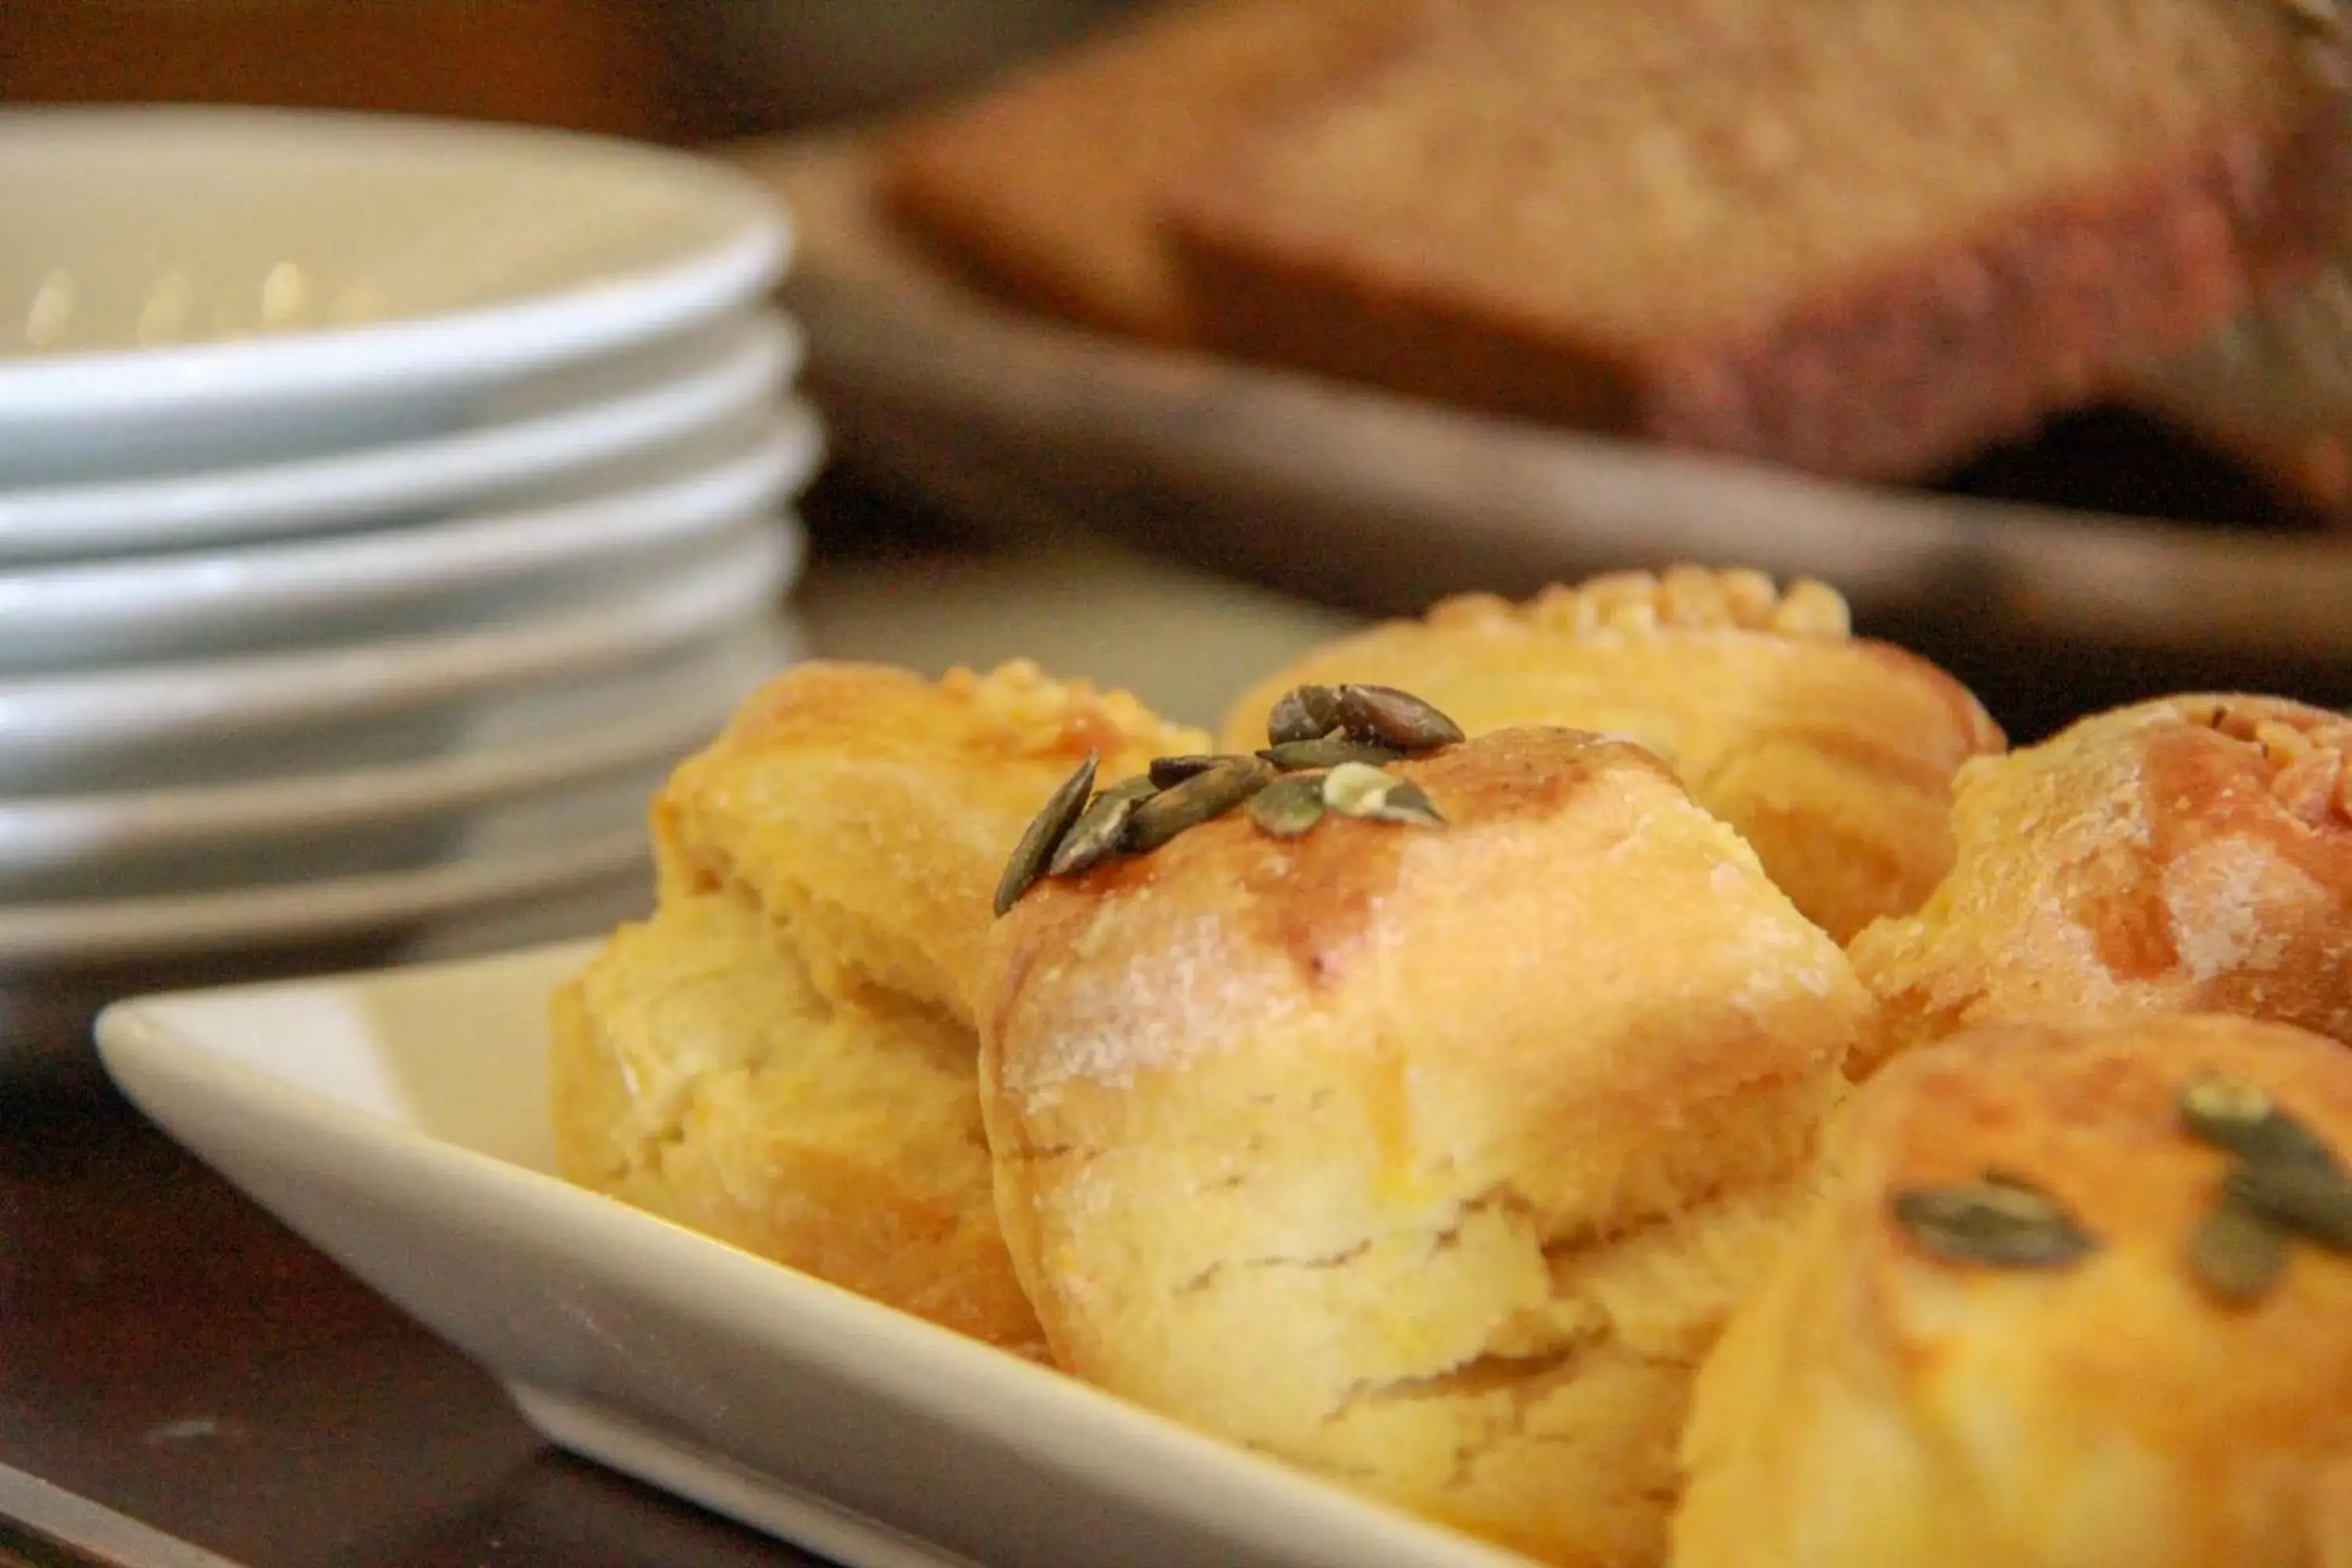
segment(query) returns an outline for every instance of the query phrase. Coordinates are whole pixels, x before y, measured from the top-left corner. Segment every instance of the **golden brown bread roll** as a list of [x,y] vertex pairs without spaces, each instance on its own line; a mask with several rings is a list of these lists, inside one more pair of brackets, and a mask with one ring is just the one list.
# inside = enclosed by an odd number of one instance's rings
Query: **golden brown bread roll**
[[1952,872],[1917,913],[1873,925],[1849,945],[1857,970],[1885,1005],[1886,1048],[1896,1049],[1979,1022],[2081,1006],[2137,1011],[2221,1011],[2287,1022],[2352,1042],[2352,721],[2323,710],[2268,696],[2181,695],[2126,707],[2084,720],[2039,745],[1969,764],[1956,783],[1953,819],[1958,852]]
[[837,996],[873,985],[967,1019],[966,990],[988,922],[991,889],[1018,835],[1054,787],[1091,750],[1106,781],[1141,772],[1154,755],[1203,749],[1200,732],[1163,723],[1127,693],[1052,679],[1024,660],[980,676],[956,669],[934,684],[907,671],[872,665],[817,663],[797,668],[747,700],[715,742],[678,768],[653,804],[652,828],[664,895],[732,887],[791,931],[823,990]]
[[645,923],[623,928],[583,977],[557,994],[551,1075],[560,1169],[571,1179],[697,1230],[980,1339],[1042,1358],[1044,1342],[1005,1253],[991,1199],[989,1157],[977,1116],[971,1031],[942,1014],[870,992],[852,1002],[822,995],[793,948],[754,905],[723,892],[676,898]]
[[1849,637],[1846,605],[1832,589],[1806,581],[1779,591],[1762,574],[1685,567],[1663,574],[1620,573],[1548,591],[1520,606],[1484,595],[1445,600],[1419,621],[1391,622],[1335,642],[1267,680],[1239,701],[1224,731],[1228,745],[1260,745],[1264,717],[1274,696],[1299,683],[1377,682],[1407,687],[1451,714],[1473,734],[1513,724],[1556,723],[1629,737],[1665,758],[1696,801],[1739,830],[1800,910],[1843,942],[1877,916],[1915,909],[1949,866],[1948,782],[1963,761],[2000,748],[2001,733],[1967,689],[1932,664],[1890,646]]
[[1661,1561],[1688,1377],[1718,1324],[1777,1247],[1871,1006],[1834,942],[1800,916],[1733,831],[1695,805],[1655,758],[1636,746],[1560,729],[1515,729],[1395,764],[1444,823],[1356,819],[1333,812],[1286,838],[1241,809],[1190,828],[1160,847],[1037,883],[991,931],[979,993],[983,1102],[1006,1240],[1057,1358],[1068,1370],[1146,1405],[1417,1511],[1561,1564]]
[[1198,733],[1162,725],[1126,695],[1051,681],[1026,664],[929,683],[905,670],[814,663],[791,670],[749,700],[721,736],[676,772],[653,807],[662,889],[654,918],[624,929],[553,1003],[550,1088],[561,1170],[572,1180],[937,1322],[1029,1355],[1044,1344],[996,1228],[976,1089],[976,1043],[964,988],[989,917],[989,888],[1026,823],[1079,756],[1100,752],[1107,777],[1139,770],[1160,751],[1198,749]]
[[1963,1034],[1895,1062],[1858,1094],[1833,1141],[1832,1188],[1767,1285],[1738,1314],[1703,1372],[1685,1447],[1691,1479],[1675,1533],[1678,1568],[2337,1568],[2352,1547],[2352,1242],[2277,1224],[2281,1190],[2331,1193],[2338,1228],[2352,1225],[2352,1185],[2261,1112],[2263,1097],[2340,1156],[2352,1155],[2352,1052],[2303,1031],[2225,1016],[2015,1025]]

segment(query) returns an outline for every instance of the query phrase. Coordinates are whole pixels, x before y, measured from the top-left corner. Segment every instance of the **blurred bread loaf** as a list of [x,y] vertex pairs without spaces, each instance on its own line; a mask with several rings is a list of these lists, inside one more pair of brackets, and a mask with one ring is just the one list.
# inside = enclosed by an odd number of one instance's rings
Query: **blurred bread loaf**
[[[1998,1027],[1958,1037],[1895,1063],[1859,1092],[1835,1139],[1831,1187],[1765,1288],[1743,1307],[1703,1372],[1685,1447],[1691,1478],[1675,1533],[1677,1568],[2338,1568],[2352,1552],[2352,1055],[2336,1042],[2284,1026],[2207,1016]],[[2300,1192],[2337,1226],[2280,1221],[2284,1190]]]
[[1150,339],[1184,340],[1192,331],[1185,290],[1160,232],[1160,210],[1171,188],[1212,165],[1231,130],[1293,100],[1387,41],[1420,0],[1175,0],[997,83],[988,92],[915,119],[890,136],[884,159],[883,193],[892,210],[938,248],[1017,300],[1092,325]]
[[1335,88],[1317,107],[1272,121],[1171,209],[1205,335],[1219,348],[1506,413],[1558,419],[1853,477],[1916,477],[2112,386],[2122,366],[2189,342],[2243,307],[2260,282],[2314,270],[2341,201],[2344,153],[2334,28],[2305,6],[2240,0],[1685,0],[1632,6],[1609,0],[1466,0],[1403,50]]
[[561,1169],[569,1179],[965,1333],[1034,1356],[1045,1350],[997,1229],[976,1087],[976,1039],[966,994],[998,871],[1029,819],[1078,759],[1095,751],[1109,776],[1134,772],[1161,751],[1199,749],[1197,733],[1161,724],[1128,696],[1050,680],[1025,664],[929,683],[904,670],[814,663],[788,671],[746,702],[719,738],[677,771],[652,810],[661,893],[652,919],[623,929],[553,1003],[550,1096]]
[[1444,601],[1421,620],[1391,622],[1340,639],[1269,678],[1239,700],[1224,730],[1229,746],[1262,745],[1265,714],[1274,697],[1297,683],[1360,681],[1405,686],[1445,710],[1474,734],[1515,724],[1555,723],[1628,737],[1665,759],[1696,801],[1741,832],[1799,910],[1843,942],[1878,916],[1916,909],[1950,866],[1949,784],[1964,761],[2001,748],[2001,732],[1964,687],[1929,662],[1884,644],[1851,638],[1845,603],[1820,583],[1796,582],[1783,591],[1759,573],[1680,567],[1663,574],[1613,573],[1573,587],[1554,587],[1522,605],[1479,595]]
[[1954,787],[1954,868],[1917,912],[1869,926],[1848,946],[1857,972],[1882,1002],[1885,1047],[1898,1050],[1971,1025],[2080,1008],[2133,1012],[2226,1012],[2292,1024],[2352,1042],[2352,720],[2288,700],[2248,695],[2179,695],[2091,716],[2037,745],[1967,764]]
[[1192,826],[1160,847],[1037,883],[991,931],[980,994],[984,1108],[1006,1240],[1059,1363],[1080,1376],[1192,1425],[1549,1562],[1588,1565],[1661,1563],[1689,1375],[1730,1308],[1764,1273],[1808,1184],[1817,1131],[1843,1092],[1842,1064],[1870,1013],[1837,945],[1797,913],[1734,832],[1693,805],[1658,761],[1635,746],[1559,728],[1499,731],[1392,765],[1443,820],[1383,821],[1336,813],[1281,836],[1242,809]]

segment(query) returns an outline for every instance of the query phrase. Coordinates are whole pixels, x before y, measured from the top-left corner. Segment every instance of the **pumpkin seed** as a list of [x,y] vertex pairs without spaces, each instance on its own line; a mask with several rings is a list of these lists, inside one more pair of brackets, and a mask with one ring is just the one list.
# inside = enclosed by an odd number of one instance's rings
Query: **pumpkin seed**
[[1119,852],[1128,823],[1142,797],[1115,790],[1098,794],[1064,836],[1045,873],[1056,879],[1075,876]]
[[2179,1098],[2179,1117],[2189,1131],[2204,1142],[2252,1163],[2306,1164],[2325,1169],[2336,1168],[2337,1161],[2326,1143],[2301,1122],[2277,1106],[2271,1097],[2258,1087],[2219,1075],[2204,1075],[2184,1085]]
[[1247,806],[1253,821],[1264,831],[1281,839],[1298,837],[1311,830],[1325,814],[1320,775],[1295,772],[1276,780],[1252,796]]
[[1308,684],[1296,688],[1277,700],[1268,715],[1268,743],[1276,745],[1319,738],[1339,724],[1339,692],[1329,686]]
[[1891,1208],[1896,1222],[1928,1253],[1947,1261],[2010,1269],[2053,1268],[2073,1266],[2098,1245],[2053,1199],[2011,1178],[1990,1178],[1947,1187],[1909,1189],[1894,1194]]
[[1160,789],[1169,788],[1211,769],[1230,763],[1235,758],[1230,754],[1185,754],[1154,759],[1150,764],[1149,780]]
[[1443,826],[1444,820],[1424,792],[1410,780],[1399,778],[1380,800],[1378,805],[1362,815],[1369,820],[1427,826]]
[[1087,805],[1099,761],[1098,753],[1090,751],[1079,767],[1055,789],[1024,833],[1000,879],[993,899],[993,912],[1000,918],[1042,877],[1064,838]]
[[1286,742],[1263,749],[1256,755],[1285,771],[1329,769],[1350,762],[1376,765],[1402,760],[1403,753],[1392,748],[1363,742],[1351,738],[1346,730],[1337,727],[1329,733],[1311,740]]
[[1379,685],[1349,684],[1338,689],[1338,719],[1355,738],[1412,753],[1425,752],[1461,742],[1465,733],[1454,721],[1425,700],[1396,689]]
[[1255,757],[1234,758],[1197,774],[1138,804],[1129,817],[1122,848],[1139,855],[1158,848],[1184,831],[1222,816],[1251,797],[1275,777],[1273,766]]
[[2294,1235],[2335,1252],[2352,1253],[2352,1180],[2340,1169],[2299,1163],[2240,1161],[2224,1178],[2229,1195]]
[[2226,1194],[2192,1233],[2186,1255],[2192,1272],[2210,1292],[2231,1304],[2249,1304],[2261,1299],[2275,1286],[2286,1268],[2290,1251],[2289,1237],[2267,1217]]
[[1367,763],[1352,762],[1339,764],[1322,775],[1320,795],[1325,806],[1348,817],[1363,817],[1378,810],[1391,791],[1402,782],[1398,776]]

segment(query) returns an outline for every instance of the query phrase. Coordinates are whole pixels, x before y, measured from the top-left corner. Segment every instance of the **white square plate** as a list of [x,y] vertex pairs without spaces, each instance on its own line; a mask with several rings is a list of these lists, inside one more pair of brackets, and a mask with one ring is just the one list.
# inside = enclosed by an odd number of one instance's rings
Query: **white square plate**
[[139,999],[110,1009],[99,1025],[100,1051],[119,1085],[159,1124],[331,1256],[502,1378],[524,1415],[553,1441],[855,1568],[984,1563],[1007,1568],[1503,1568],[1524,1562],[1198,1435],[1080,1384],[571,1185],[555,1176],[544,1083],[546,997],[593,950],[577,943],[432,967]]

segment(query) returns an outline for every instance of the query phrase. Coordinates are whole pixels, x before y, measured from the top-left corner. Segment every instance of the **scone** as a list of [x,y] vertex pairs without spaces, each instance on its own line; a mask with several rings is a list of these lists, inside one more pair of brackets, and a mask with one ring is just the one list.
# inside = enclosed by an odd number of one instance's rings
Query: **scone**
[[1043,1339],[1006,1255],[991,1199],[989,1158],[978,1117],[971,1030],[940,1013],[869,992],[852,1001],[823,995],[793,946],[755,905],[723,892],[677,897],[644,923],[619,930],[602,956],[555,1000],[551,1078],[559,1166],[568,1178],[687,1226],[969,1335],[1042,1359]]
[[1164,723],[1127,693],[1050,679],[1023,660],[982,676],[957,669],[934,684],[903,669],[824,662],[797,668],[747,700],[714,743],[677,769],[652,805],[652,830],[663,897],[726,889],[754,902],[790,934],[822,990],[838,997],[875,987],[961,1020],[970,1018],[965,993],[989,920],[990,889],[1027,821],[1072,766],[1091,752],[1106,782],[1141,772],[1153,756],[1203,749],[1199,731]]
[[1801,910],[1843,942],[1876,917],[1915,909],[1950,866],[1949,780],[1964,761],[2001,748],[2001,733],[1968,689],[1932,664],[1894,647],[1850,637],[1847,605],[1831,588],[1807,581],[1780,590],[1759,573],[1681,567],[1662,574],[1618,573],[1548,591],[1523,605],[1480,595],[1444,601],[1421,620],[1389,623],[1339,640],[1274,676],[1241,700],[1226,727],[1227,744],[1253,744],[1272,698],[1299,682],[1370,681],[1406,686],[1448,711],[1473,733],[1514,724],[1559,724],[1627,736],[1667,760],[1695,800],[1738,829]]
[[1688,1379],[1720,1323],[1780,1244],[1870,1005],[1833,942],[1798,914],[1733,831],[1697,807],[1647,752],[1562,728],[1506,730],[1386,765],[1358,761],[1242,781],[1174,817],[1193,824],[1154,849],[1114,855],[1038,881],[991,931],[980,994],[983,1098],[1001,1221],[1059,1363],[1142,1405],[1429,1517],[1564,1565],[1662,1562]]
[[2308,1032],[2226,1016],[2002,1026],[1958,1037],[1898,1061],[1860,1091],[1834,1142],[1832,1187],[1764,1289],[1742,1309],[1703,1372],[1685,1445],[1690,1479],[1675,1533],[1677,1568],[2335,1568],[2352,1561],[2352,1052]]
[[793,669],[751,698],[715,743],[676,771],[652,811],[662,887],[654,918],[623,929],[553,1002],[550,1099],[562,1172],[570,1179],[900,1309],[1027,1355],[1045,1348],[995,1225],[965,984],[989,919],[989,886],[1035,811],[1077,759],[1094,752],[1106,778],[1139,770],[1156,753],[1199,748],[1198,733],[1161,724],[1126,695],[1048,680],[1027,664],[929,683],[906,670],[814,663]]
[[1849,945],[1857,971],[1884,1003],[1885,1047],[1895,1050],[1983,1021],[2082,1007],[2138,1011],[2221,1011],[2286,1022],[2352,1042],[2352,721],[2321,709],[2262,696],[2181,695],[2094,715],[2040,744],[1963,769],[1955,789],[1956,865],[1917,913],[1873,925]]

